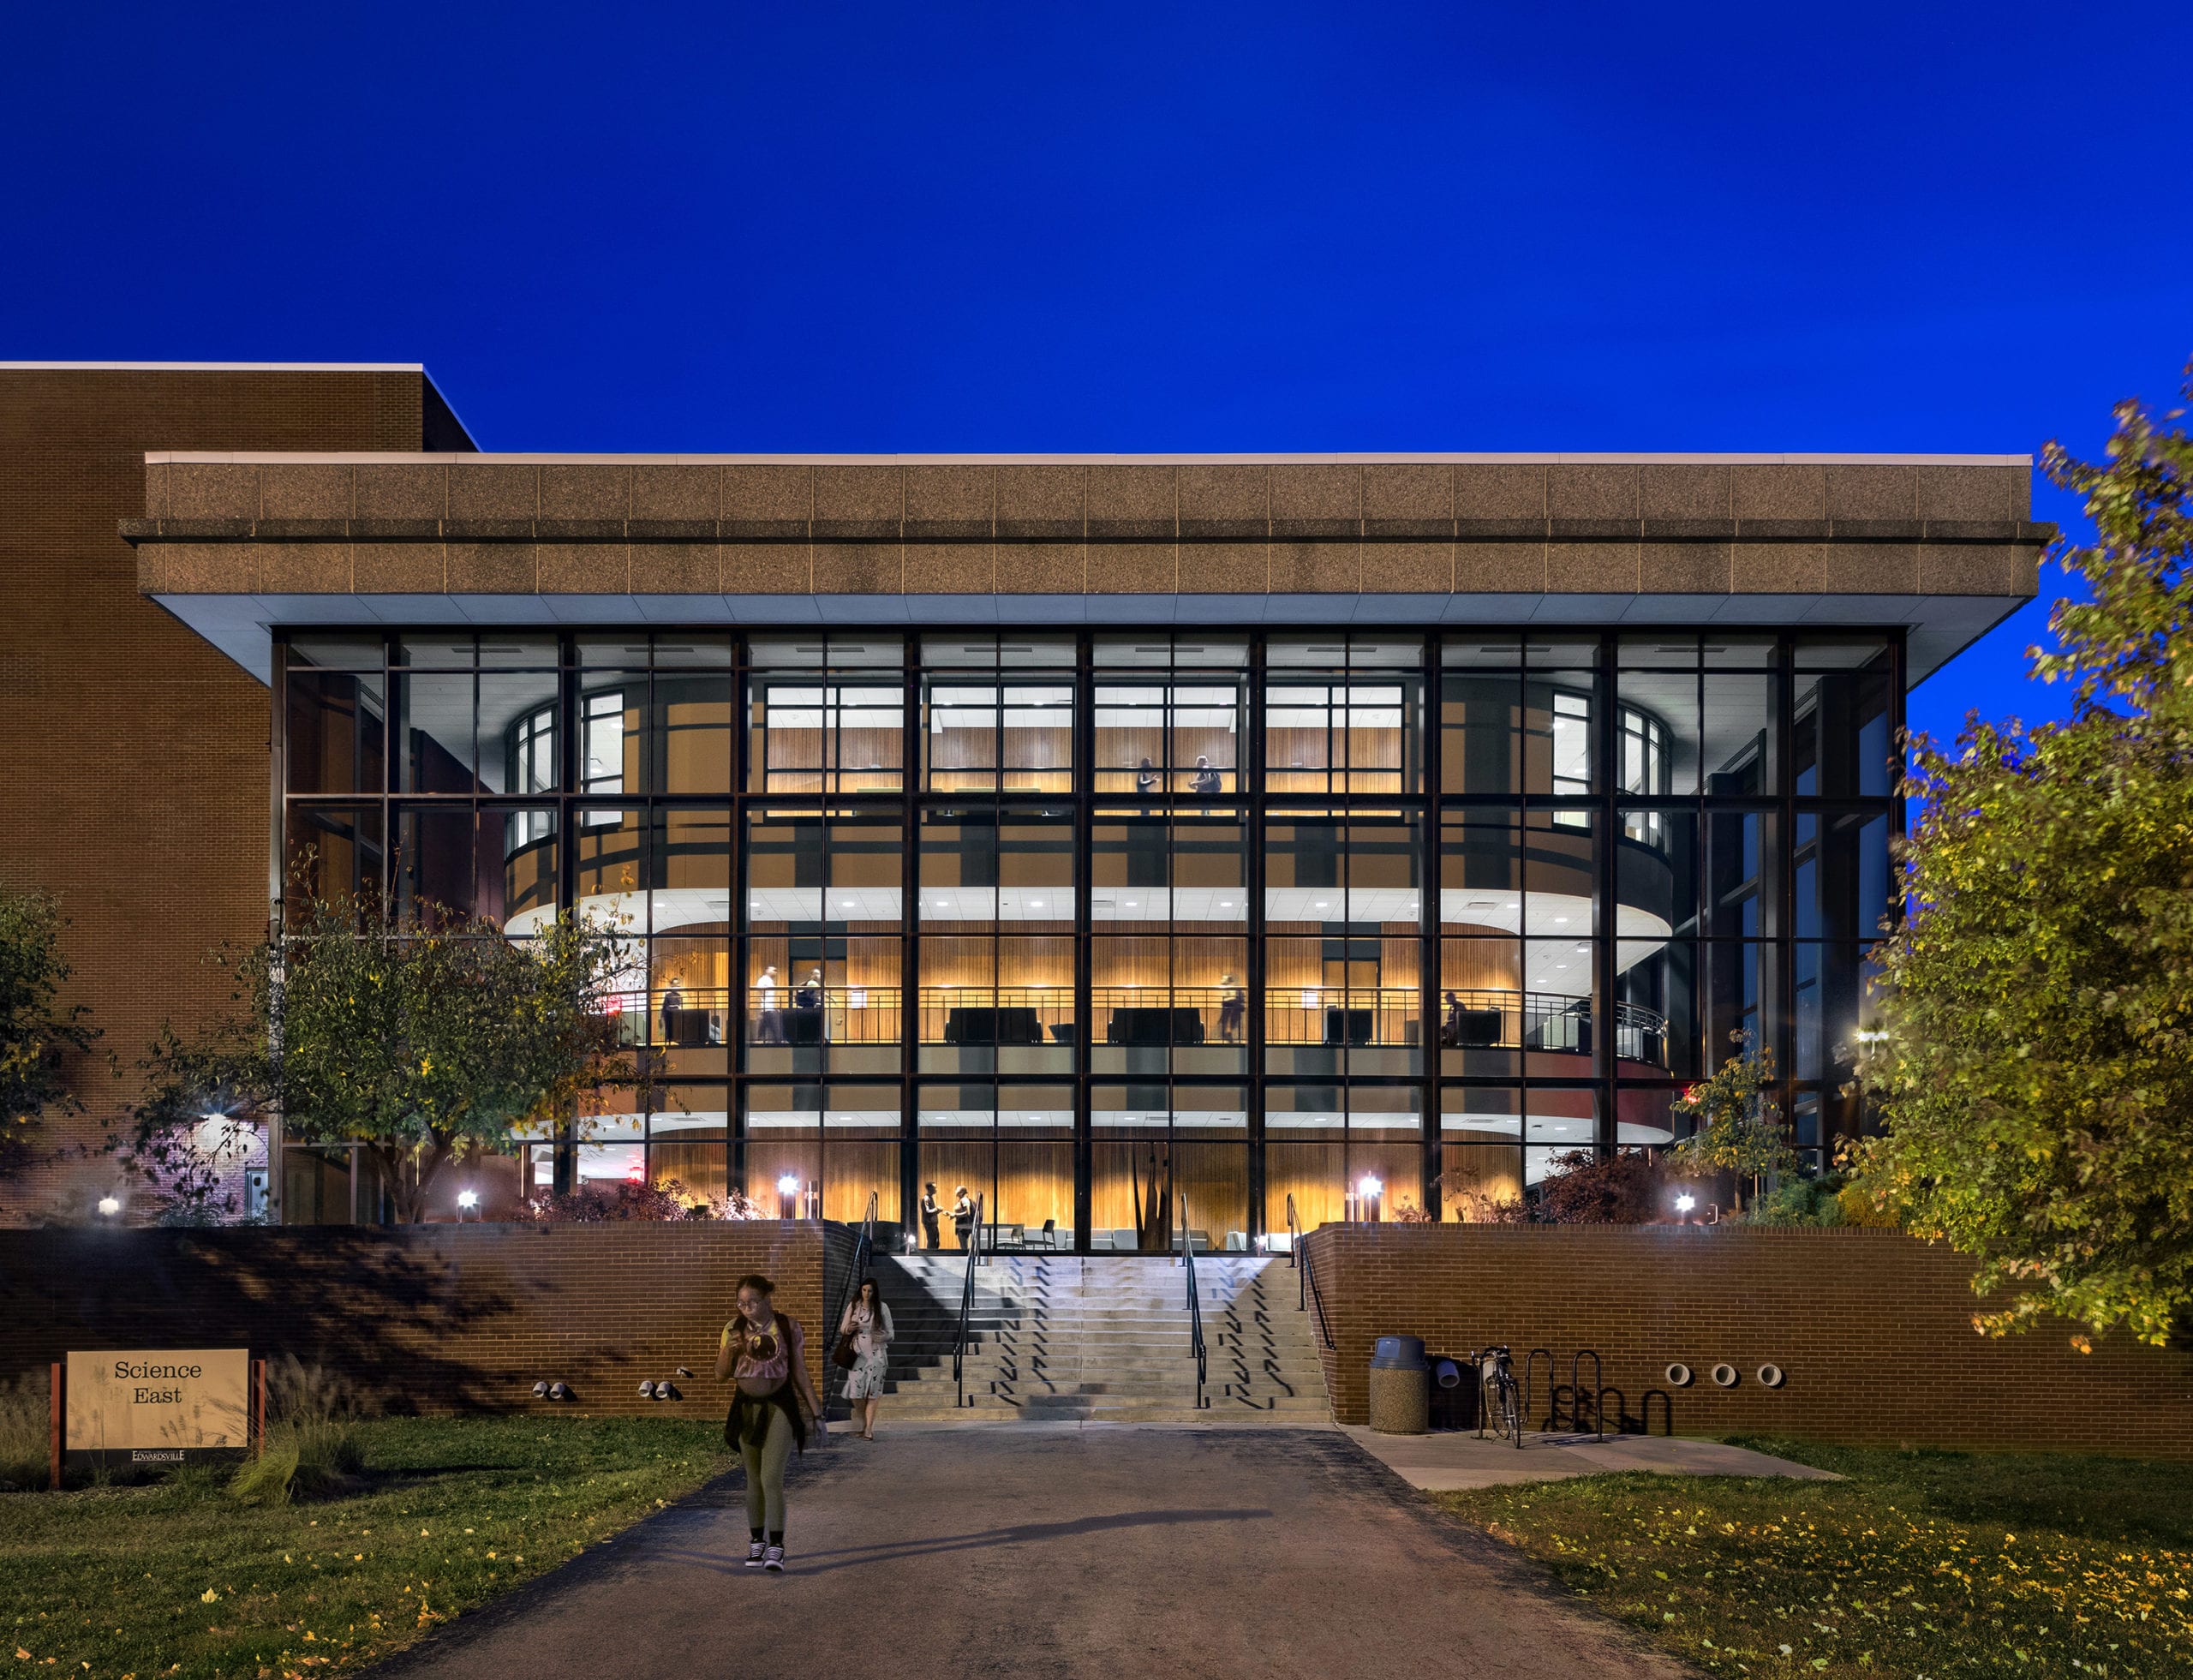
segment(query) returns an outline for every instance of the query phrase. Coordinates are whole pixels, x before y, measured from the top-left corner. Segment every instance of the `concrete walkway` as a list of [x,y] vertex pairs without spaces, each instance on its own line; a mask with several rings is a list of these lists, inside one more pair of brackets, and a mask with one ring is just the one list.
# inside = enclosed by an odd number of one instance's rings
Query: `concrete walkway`
[[873,1444],[837,1438],[796,1465],[788,1484],[790,1572],[779,1578],[745,1569],[744,1499],[736,1476],[446,1629],[374,1672],[401,1677],[1204,1677],[1215,1680],[1330,1680],[1346,1674],[1673,1680],[1688,1671],[1565,1596],[1500,1545],[1443,1518],[1336,1432],[1024,1424],[890,1433]]
[[1721,1443],[1664,1437],[1545,1434],[1525,1434],[1521,1449],[1506,1441],[1461,1432],[1412,1436],[1382,1434],[1360,1426],[1341,1426],[1346,1434],[1414,1488],[1438,1492],[1622,1472],[1700,1476],[1784,1477],[1808,1480],[1841,1480],[1836,1474],[1780,1457]]

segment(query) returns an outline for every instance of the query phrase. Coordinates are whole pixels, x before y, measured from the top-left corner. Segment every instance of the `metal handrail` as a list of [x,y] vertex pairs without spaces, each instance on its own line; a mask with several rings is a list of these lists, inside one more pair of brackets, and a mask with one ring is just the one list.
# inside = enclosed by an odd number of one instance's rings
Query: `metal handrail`
[[[872,1260],[874,1229],[879,1213],[879,1193],[871,1190],[854,1252],[852,1262],[828,1324],[829,1344],[834,1348],[848,1303]],[[833,1363],[828,1366],[822,1398],[826,1412],[832,1398],[830,1389],[838,1379],[839,1367]]]
[[1196,1409],[1205,1408],[1204,1389],[1207,1375],[1207,1353],[1196,1272],[1192,1222],[1186,1193],[1175,1191],[1182,1264],[1185,1272],[1191,1331],[1191,1352],[1196,1365]]
[[1300,1269],[1304,1309],[1314,1305],[1318,1331],[1324,1345],[1329,1351],[1336,1349],[1329,1325],[1320,1289],[1315,1276],[1313,1263],[1306,1248],[1291,1192],[1287,1203],[1292,1248],[1300,1256]]
[[[1294,1197],[1291,1192],[1286,1194],[1286,1215],[1289,1234],[1289,1254],[1290,1268],[1300,1270],[1299,1251],[1302,1235]],[[1298,1301],[1299,1307],[1306,1307],[1306,1285],[1299,1285],[1299,1292],[1304,1298]]]
[[969,1235],[968,1256],[952,1364],[958,1395],[957,1404],[963,1408],[967,1403],[964,1378],[964,1358],[969,1338],[977,1268],[983,1250],[984,1223],[984,1197],[974,1198],[974,1223]]

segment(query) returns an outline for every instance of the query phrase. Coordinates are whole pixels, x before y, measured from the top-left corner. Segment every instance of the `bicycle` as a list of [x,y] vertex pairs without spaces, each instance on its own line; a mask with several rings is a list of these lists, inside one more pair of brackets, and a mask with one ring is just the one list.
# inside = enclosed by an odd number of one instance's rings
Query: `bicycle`
[[1510,1349],[1503,1345],[1486,1348],[1479,1357],[1481,1386],[1481,1398],[1479,1434],[1482,1439],[1489,1424],[1496,1438],[1509,1438],[1521,1449],[1522,1428],[1521,1392],[1513,1372]]

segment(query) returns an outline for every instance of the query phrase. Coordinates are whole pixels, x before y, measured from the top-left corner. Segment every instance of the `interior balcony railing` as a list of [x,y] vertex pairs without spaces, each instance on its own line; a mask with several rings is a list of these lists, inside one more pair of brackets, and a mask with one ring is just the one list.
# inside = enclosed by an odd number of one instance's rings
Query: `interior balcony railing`
[[[1511,1049],[1590,1055],[1594,1048],[1592,1000],[1561,994],[1481,989],[1451,989],[1442,992],[1441,1043],[1449,1049]],[[1667,1067],[1667,1017],[1641,1006],[1617,1001],[1611,1008],[1616,1059],[1664,1067]]]
[[[922,1044],[967,1046],[1073,1046],[1078,1040],[1079,1018],[1073,988],[1064,986],[921,988],[916,1013]],[[1122,1047],[1219,1046],[1246,1043],[1246,992],[1240,986],[1096,986],[1089,992],[1092,1043]],[[1438,1043],[1448,1049],[1515,1049],[1588,1055],[1593,1051],[1596,1013],[1592,1000],[1563,994],[1479,988],[1444,989],[1439,994]],[[756,1045],[888,1045],[899,1043],[904,1025],[901,990],[894,986],[750,988],[744,996],[747,1041]],[[1266,996],[1265,1041],[1272,1046],[1413,1046],[1420,1041],[1420,995],[1415,989],[1314,987],[1277,990]],[[623,1043],[697,1048],[726,1043],[738,999],[726,988],[682,987],[616,992],[607,1000]],[[1617,1001],[1610,1011],[1616,1059],[1659,1067],[1668,1066],[1668,1018],[1641,1005]]]

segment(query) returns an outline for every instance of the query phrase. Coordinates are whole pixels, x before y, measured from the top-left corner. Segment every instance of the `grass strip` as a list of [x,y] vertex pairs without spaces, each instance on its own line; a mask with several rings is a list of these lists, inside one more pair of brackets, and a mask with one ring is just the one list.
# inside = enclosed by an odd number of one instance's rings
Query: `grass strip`
[[218,1475],[188,1473],[152,1485],[0,1495],[0,1670],[146,1680],[259,1680],[337,1672],[389,1654],[448,1620],[574,1557],[728,1467],[718,1424],[675,1419],[510,1418],[372,1420],[357,1425],[367,1468],[363,1492],[337,1499],[263,1507],[237,1501]]
[[1749,1438],[1742,1444],[1841,1474],[1843,1482],[1617,1474],[1432,1495],[1443,1508],[1543,1563],[1580,1594],[1714,1674],[1930,1680],[2015,1675],[2034,1680],[2121,1680],[2193,1672],[2193,1466],[2088,1456],[1863,1450]]

